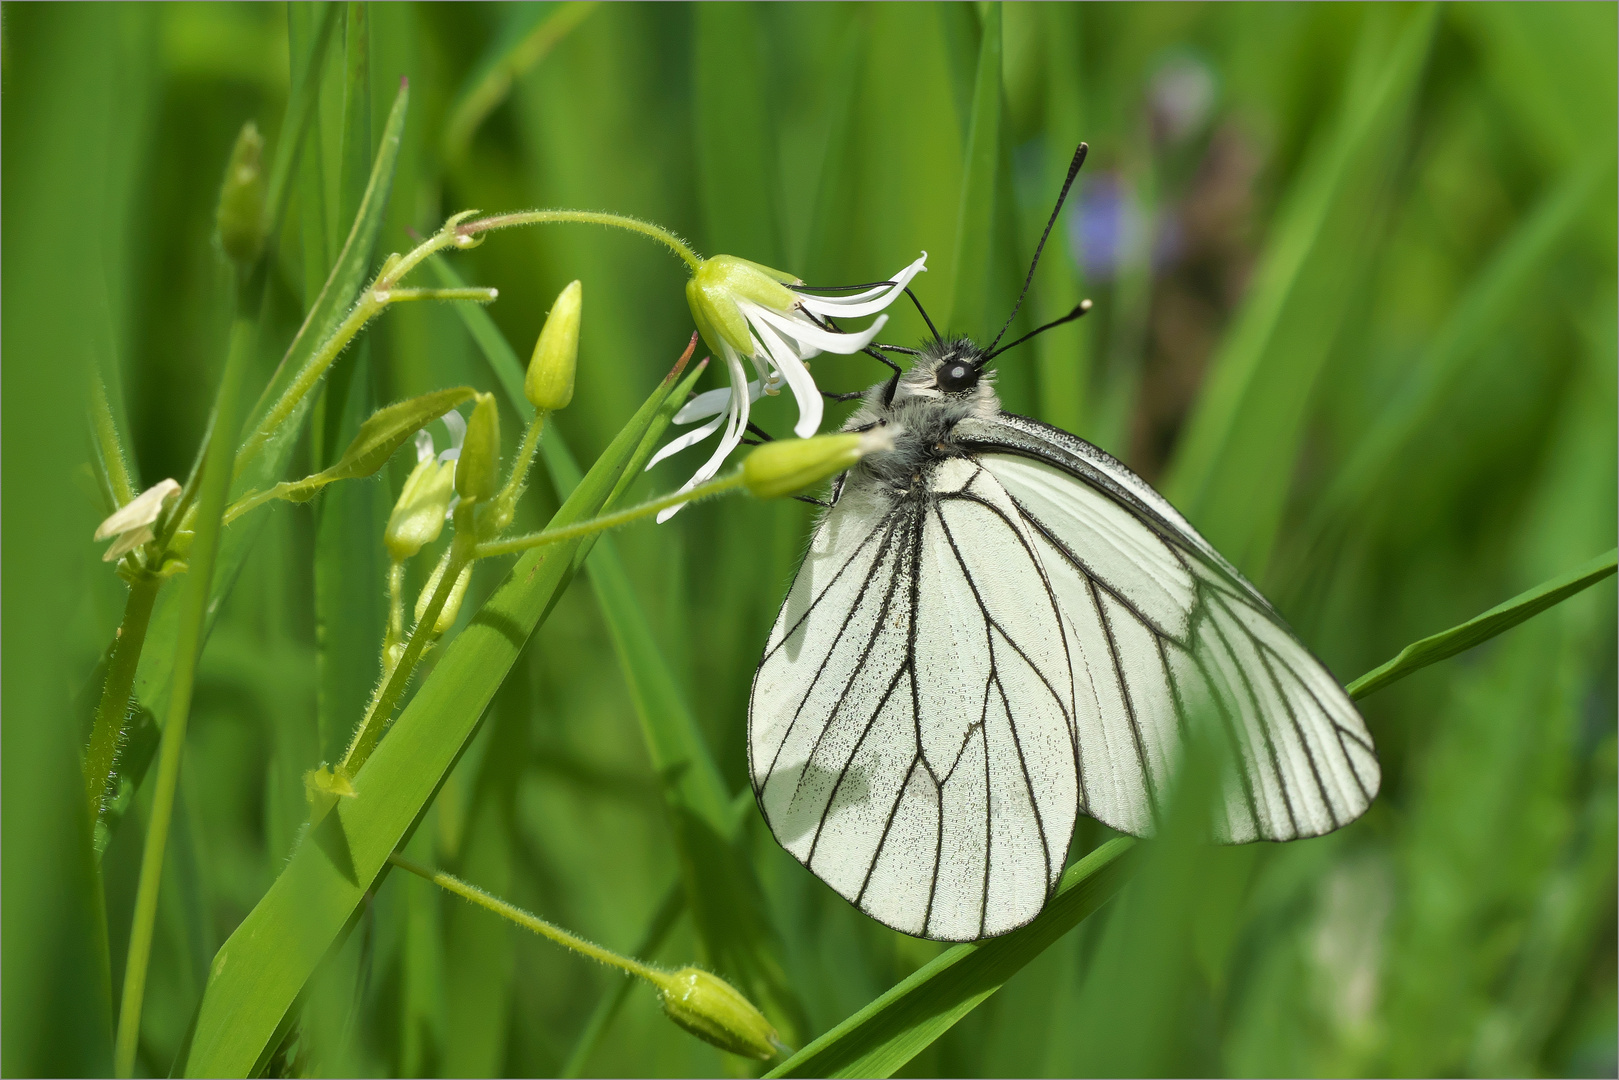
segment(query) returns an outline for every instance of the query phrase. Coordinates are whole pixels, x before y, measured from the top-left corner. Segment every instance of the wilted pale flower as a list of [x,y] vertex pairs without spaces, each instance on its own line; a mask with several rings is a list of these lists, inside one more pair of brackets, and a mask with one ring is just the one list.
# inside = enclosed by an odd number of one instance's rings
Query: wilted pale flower
[[116,536],[114,542],[103,555],[103,561],[112,562],[154,538],[153,525],[160,515],[164,505],[181,492],[181,485],[171,478],[159,482],[136,497],[105,519],[96,530],[93,540],[100,541]]
[[[674,439],[657,453],[647,467],[704,439],[724,425],[719,447],[682,490],[688,490],[712,478],[743,437],[752,403],[761,393],[776,394],[785,383],[796,399],[800,415],[793,431],[802,438],[817,432],[824,411],[821,396],[804,362],[824,351],[850,355],[867,347],[887,321],[884,314],[862,332],[845,332],[832,328],[829,318],[856,318],[878,313],[899,297],[912,279],[925,269],[926,252],[889,281],[846,295],[824,296],[802,291],[802,283],[791,275],[729,255],[706,260],[687,285],[688,300],[699,330],[711,348],[724,358],[730,386],[698,395],[677,413],[673,422],[683,424],[707,420],[702,426]],[[751,361],[757,379],[750,380],[742,359]],[[660,513],[658,520],[663,522],[679,510],[678,506]]]

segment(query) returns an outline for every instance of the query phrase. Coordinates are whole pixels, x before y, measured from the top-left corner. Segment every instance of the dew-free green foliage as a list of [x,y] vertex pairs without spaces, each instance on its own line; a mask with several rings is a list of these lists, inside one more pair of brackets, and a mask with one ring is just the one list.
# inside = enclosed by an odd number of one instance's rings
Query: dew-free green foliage
[[[110,1074],[143,855],[160,797],[182,628],[205,630],[174,784],[133,1062],[136,1073],[707,1075],[730,1072],[957,1075],[1602,1074],[1615,1070],[1615,696],[1616,14],[1608,5],[560,5],[4,5],[3,631],[3,1073]],[[388,604],[382,526],[414,459],[406,427],[480,391],[496,395],[508,463],[531,416],[522,373],[553,297],[578,278],[585,294],[573,401],[549,418],[513,533],[673,491],[708,450],[638,470],[686,390],[663,382],[693,332],[682,263],[640,236],[573,224],[506,230],[422,264],[407,286],[499,288],[496,303],[396,303],[372,320],[230,484],[229,499],[324,474],[226,525],[207,591],[182,574],[160,588],[97,835],[82,769],[128,591],[89,539],[109,500],[194,472],[239,316],[259,305],[237,407],[250,426],[268,416],[391,252],[409,250],[456,212],[561,207],[629,213],[673,229],[704,255],[734,254],[826,284],[873,281],[930,252],[914,290],[941,327],[992,337],[1009,310],[1077,140],[1091,151],[1012,336],[1093,298],[1092,314],[998,360],[1004,403],[1098,442],[1158,484],[1260,585],[1341,680],[1354,682],[1384,765],[1383,791],[1364,820],[1321,840],[1214,850],[1175,837],[1133,845],[1082,819],[1062,893],[1036,924],[996,942],[948,948],[888,932],[842,902],[773,843],[747,792],[743,730],[750,677],[814,514],[791,500],[718,499],[585,545],[478,564],[455,630],[428,654],[400,716],[337,805],[310,831],[304,773],[340,757],[374,689]],[[668,1021],[652,992],[386,865],[394,849],[605,946],[672,969],[700,963],[742,989],[799,1055],[758,1065],[723,1055]],[[265,285],[245,308],[214,233],[221,174],[247,121],[264,134]],[[855,390],[882,374],[870,358],[825,356],[812,365],[823,389]],[[910,305],[894,306],[883,340],[914,346],[926,329]],[[760,426],[784,436],[797,416],[787,396],[758,403]],[[449,532],[408,570],[414,600]]]

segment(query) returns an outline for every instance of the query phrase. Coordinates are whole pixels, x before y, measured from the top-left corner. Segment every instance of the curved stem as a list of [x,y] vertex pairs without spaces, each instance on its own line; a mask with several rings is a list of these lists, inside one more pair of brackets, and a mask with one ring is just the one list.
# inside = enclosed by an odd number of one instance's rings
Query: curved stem
[[665,245],[683,260],[694,273],[701,267],[703,261],[688,244],[672,232],[650,222],[625,215],[601,212],[568,210],[533,210],[500,215],[471,221],[457,226],[457,232],[466,237],[491,230],[531,224],[566,223],[593,224],[623,229],[647,236]]
[[131,692],[155,600],[162,584],[162,578],[142,575],[131,584],[124,615],[107,669],[106,679],[94,723],[85,763],[86,793],[92,827],[99,817],[105,793],[115,762]]
[[717,479],[693,489],[678,491],[628,509],[571,525],[504,540],[478,544],[473,557],[484,558],[516,553],[532,548],[571,540],[616,528],[655,514],[661,510],[717,495],[741,487],[744,482],[740,470],[730,475]]
[[423,878],[456,895],[569,949],[648,981],[662,989],[668,978],[657,969],[594,944],[520,909],[446,873],[434,871],[394,853],[388,857],[389,862]]

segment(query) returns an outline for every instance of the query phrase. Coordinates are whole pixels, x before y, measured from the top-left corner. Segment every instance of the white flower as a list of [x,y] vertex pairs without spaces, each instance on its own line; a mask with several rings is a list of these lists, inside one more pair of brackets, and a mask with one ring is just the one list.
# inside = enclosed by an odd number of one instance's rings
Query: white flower
[[160,515],[165,504],[181,492],[181,485],[171,478],[162,481],[143,492],[104,520],[93,535],[96,542],[116,536],[114,542],[103,555],[103,562],[112,562],[154,538],[152,526]]
[[[725,430],[713,455],[681,490],[688,490],[711,479],[744,436],[752,403],[761,393],[775,395],[785,384],[792,392],[800,412],[793,431],[801,438],[816,434],[823,416],[823,399],[804,362],[822,352],[852,354],[866,348],[888,320],[884,314],[863,331],[850,333],[831,329],[830,318],[856,318],[878,313],[899,297],[912,279],[925,269],[926,252],[889,281],[848,295],[820,296],[787,287],[802,282],[781,272],[731,256],[719,256],[706,260],[687,286],[688,300],[698,327],[708,344],[723,357],[731,386],[697,395],[674,416],[677,425],[707,420],[702,426],[670,441],[652,458],[648,468],[669,456],[698,443],[724,426]],[[665,521],[680,509],[676,506],[659,514],[658,521]],[[751,380],[742,360],[750,361],[757,378]]]

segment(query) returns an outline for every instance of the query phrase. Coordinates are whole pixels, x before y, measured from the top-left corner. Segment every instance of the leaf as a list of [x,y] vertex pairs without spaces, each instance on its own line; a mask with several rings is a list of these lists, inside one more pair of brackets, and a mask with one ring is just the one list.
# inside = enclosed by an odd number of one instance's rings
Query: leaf
[[474,397],[476,391],[469,387],[456,387],[432,392],[379,409],[366,420],[339,460],[326,470],[298,480],[283,482],[260,498],[278,498],[296,502],[308,501],[321,488],[336,481],[371,476],[383,467],[403,443],[432,421]]
[[1135,859],[1126,857],[1136,843],[1132,839],[1115,837],[1066,870],[1055,894],[1042,913],[1027,926],[1001,937],[954,946],[771,1071],[767,1076],[888,1077],[980,1004],[1034,958],[1110,899],[1129,880]]
[[[387,856],[406,839],[477,728],[485,708],[505,678],[529,636],[557,602],[589,544],[572,541],[533,551],[521,557],[483,608],[445,650],[434,669],[354,779],[359,795],[342,801],[306,835],[274,883],[215,956],[184,1068],[185,1075],[245,1075],[258,1069],[271,1053],[277,1029],[321,960],[338,939],[387,865]],[[632,417],[552,519],[552,526],[585,520],[599,512],[626,471],[650,454],[644,439],[675,387],[678,366]]]
[[1267,562],[1289,487],[1311,395],[1370,248],[1368,224],[1408,117],[1434,32],[1436,13],[1430,6],[1413,13],[1386,56],[1380,48],[1385,11],[1374,9],[1367,15],[1336,125],[1310,155],[1280,208],[1243,307],[1211,362],[1204,390],[1178,444],[1164,487],[1165,494],[1237,565],[1257,578]]
[[713,252],[737,255],[772,266],[782,266],[785,257],[774,125],[769,114],[770,97],[763,68],[764,52],[758,13],[750,4],[722,4],[695,6],[693,118],[695,122],[698,175],[704,215],[705,240]]
[[1603,180],[1611,183],[1614,163],[1611,149],[1597,153],[1550,190],[1501,245],[1488,264],[1476,275],[1416,365],[1412,377],[1377,418],[1312,512],[1312,532],[1330,531],[1365,507],[1382,484],[1393,481],[1393,473],[1404,467],[1405,454],[1412,439],[1432,425],[1477,352],[1497,337],[1516,309],[1515,301],[1571,239]]
[[1464,623],[1406,646],[1397,656],[1350,683],[1347,688],[1351,698],[1359,699],[1377,691],[1424,667],[1469,649],[1523,622],[1613,574],[1619,554],[1618,549],[1596,558],[1572,572],[1544,583]]
[[457,162],[465,155],[474,135],[483,122],[508,96],[514,80],[538,64],[553,48],[585,19],[597,5],[586,0],[568,0],[558,5],[518,5],[508,9],[512,24],[492,48],[490,53],[468,79],[445,124],[442,152],[446,161]]
[[994,268],[997,178],[999,174],[1002,66],[1002,19],[999,4],[989,4],[984,8],[971,110],[971,120],[966,139],[966,155],[955,239],[954,280],[949,302],[941,309],[937,323],[942,333],[947,326],[986,342],[991,331],[985,304],[991,291],[990,276]]

